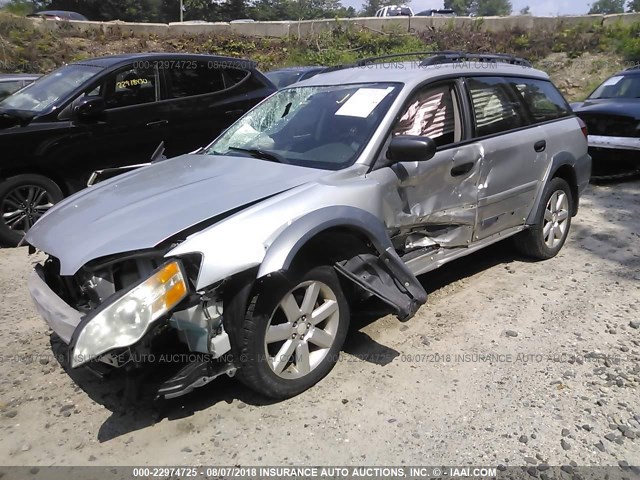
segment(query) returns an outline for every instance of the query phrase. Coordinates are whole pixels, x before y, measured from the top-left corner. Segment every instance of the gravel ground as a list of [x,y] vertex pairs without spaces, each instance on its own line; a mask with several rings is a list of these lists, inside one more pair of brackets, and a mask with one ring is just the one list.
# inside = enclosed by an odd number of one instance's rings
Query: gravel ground
[[270,403],[229,379],[219,379],[187,396],[168,403],[161,412],[149,404],[133,406],[123,400],[121,380],[100,381],[86,372],[74,372],[72,380],[51,356],[49,332],[31,304],[25,284],[32,261],[25,249],[0,250],[0,341],[3,346],[0,365],[0,465],[167,465],[186,464],[250,465],[312,464],[317,465],[443,465],[532,465],[537,464],[618,465],[621,461],[640,466],[640,315],[640,181],[591,188],[573,225],[568,243],[555,260],[531,264],[503,243],[447,266],[422,278],[431,298],[414,319],[405,324],[374,310],[353,320],[353,329],[340,362],[329,377],[306,393],[285,402]]

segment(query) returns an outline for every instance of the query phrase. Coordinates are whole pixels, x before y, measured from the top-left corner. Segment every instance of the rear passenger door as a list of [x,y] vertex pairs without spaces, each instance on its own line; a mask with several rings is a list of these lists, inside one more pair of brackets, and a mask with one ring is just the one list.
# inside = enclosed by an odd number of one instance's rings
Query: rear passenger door
[[473,117],[475,141],[481,146],[483,153],[479,178],[477,223],[473,241],[482,239],[509,228],[523,224],[533,205],[541,173],[545,166],[544,160],[538,150],[545,139],[543,130],[525,128],[532,124],[529,116],[513,84],[503,78],[495,77],[475,77],[466,79]]
[[251,71],[226,65],[222,62],[202,60],[182,62],[163,70],[168,93],[167,100],[163,104],[170,122],[170,135],[166,143],[168,157],[189,152],[210,143],[226,128],[260,100],[262,96],[257,94],[263,85],[256,86],[252,77]]

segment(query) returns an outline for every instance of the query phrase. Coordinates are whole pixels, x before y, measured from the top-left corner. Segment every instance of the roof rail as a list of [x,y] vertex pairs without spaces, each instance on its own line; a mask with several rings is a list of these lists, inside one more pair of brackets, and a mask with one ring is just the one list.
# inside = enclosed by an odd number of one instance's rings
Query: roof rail
[[640,64],[636,64],[638,65],[634,65],[625,69],[624,71],[640,70]]
[[420,66],[439,65],[449,63],[459,63],[467,61],[472,61],[488,63],[507,63],[513,65],[532,67],[531,63],[525,59],[506,54],[473,53],[457,51],[424,51],[422,52],[413,52],[378,56],[361,59],[350,65],[342,65],[341,68],[346,68],[361,67],[372,64],[379,61],[405,57],[427,56],[421,61]]
[[424,66],[439,65],[449,63],[459,63],[471,61],[486,63],[506,63],[512,65],[531,67],[533,66],[530,61],[525,59],[506,54],[493,54],[479,53],[457,52],[441,52],[423,60],[420,66]]

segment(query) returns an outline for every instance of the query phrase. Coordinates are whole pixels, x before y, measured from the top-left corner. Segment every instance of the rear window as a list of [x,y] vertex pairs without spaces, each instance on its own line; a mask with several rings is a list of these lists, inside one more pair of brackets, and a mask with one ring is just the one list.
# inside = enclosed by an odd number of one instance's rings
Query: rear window
[[525,126],[525,121],[521,111],[522,106],[511,86],[504,79],[496,77],[482,77],[480,78],[468,78],[467,83],[471,97],[475,118],[476,136],[481,137],[496,134]]
[[221,70],[204,62],[190,62],[183,68],[172,68],[164,71],[168,74],[170,98],[179,98],[188,97],[221,91],[225,89],[225,85]]
[[540,123],[565,117],[572,114],[570,107],[562,95],[551,82],[542,80],[528,79],[515,79],[510,81],[522,97],[534,123]]

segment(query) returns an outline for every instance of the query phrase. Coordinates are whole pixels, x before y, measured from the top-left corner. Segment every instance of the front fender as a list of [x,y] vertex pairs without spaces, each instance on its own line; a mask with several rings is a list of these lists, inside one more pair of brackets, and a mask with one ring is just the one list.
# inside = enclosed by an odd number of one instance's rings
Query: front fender
[[366,235],[380,253],[392,246],[385,226],[381,220],[369,212],[355,207],[345,206],[335,206],[322,208],[307,214],[293,222],[280,233],[270,245],[259,269],[257,279],[272,273],[288,269],[296,254],[309,240],[322,231],[335,227],[348,227],[359,231]]

